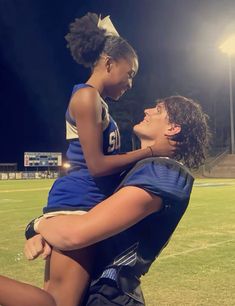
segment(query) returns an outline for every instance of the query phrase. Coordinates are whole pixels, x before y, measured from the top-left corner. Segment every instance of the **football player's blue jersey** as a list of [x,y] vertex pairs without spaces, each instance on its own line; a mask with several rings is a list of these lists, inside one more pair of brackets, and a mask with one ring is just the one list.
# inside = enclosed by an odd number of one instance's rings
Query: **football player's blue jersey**
[[[44,213],[64,210],[88,210],[103,200],[115,190],[120,175],[113,175],[97,178],[92,177],[89,171],[85,160],[76,126],[76,122],[70,115],[67,109],[66,116],[66,138],[69,142],[69,146],[67,152],[67,157],[71,167],[67,175],[56,180],[49,193],[47,206],[43,210]],[[103,151],[104,155],[109,155],[118,154],[120,151],[120,137],[117,125],[108,112],[108,106],[101,97],[102,111],[103,139]],[[74,86],[72,94],[74,94],[77,90],[90,86],[86,84],[79,84]]]
[[150,215],[135,225],[123,232],[100,243],[97,255],[100,260],[96,264],[96,270],[93,282],[93,285],[105,278],[112,279],[117,282],[118,286],[127,294],[138,301],[143,302],[139,287],[140,282],[139,278],[148,271],[150,266],[166,245],[188,206],[189,201],[194,179],[190,173],[184,166],[177,162],[168,158],[148,158],[137,163],[133,169],[127,174],[117,189],[127,186],[136,186],[160,197],[163,202],[163,206],[161,210]]

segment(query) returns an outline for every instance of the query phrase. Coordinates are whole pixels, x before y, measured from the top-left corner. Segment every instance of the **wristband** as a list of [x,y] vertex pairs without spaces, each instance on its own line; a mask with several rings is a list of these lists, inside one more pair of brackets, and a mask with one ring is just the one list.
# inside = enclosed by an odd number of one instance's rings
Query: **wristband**
[[26,227],[25,232],[25,237],[27,240],[33,237],[38,234],[35,230],[35,226],[39,221],[42,216],[38,217],[40,218],[36,218],[31,221]]

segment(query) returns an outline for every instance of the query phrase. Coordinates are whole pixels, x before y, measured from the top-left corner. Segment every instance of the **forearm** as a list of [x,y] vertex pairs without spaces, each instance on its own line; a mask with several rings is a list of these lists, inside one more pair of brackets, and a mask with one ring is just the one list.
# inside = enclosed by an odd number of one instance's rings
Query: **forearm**
[[[81,216],[75,215],[68,216],[59,216],[51,218],[46,219],[42,218],[38,224],[35,230],[51,245],[56,248],[62,250],[73,250],[80,247],[78,242],[82,226]],[[74,240],[76,237],[76,247],[74,247],[75,243]]]
[[63,250],[72,250],[86,247],[119,233],[135,224],[150,214],[160,209],[162,204],[161,199],[137,187],[129,186],[121,189],[116,193],[92,209],[88,213],[78,216],[79,215],[59,216],[42,220],[38,225],[36,231],[41,234],[48,243],[57,248]]
[[47,293],[43,290],[39,288],[23,283],[10,279],[6,277],[0,276],[0,305],[5,306],[36,306],[34,305],[41,306],[56,306],[55,302],[51,295]]
[[97,158],[95,158],[89,159],[88,166],[93,176],[97,177],[101,176],[105,176],[117,173],[122,171],[126,169],[127,167],[132,165],[138,161],[145,158],[152,157],[153,153],[150,147],[145,148],[121,154],[111,155],[104,155]]

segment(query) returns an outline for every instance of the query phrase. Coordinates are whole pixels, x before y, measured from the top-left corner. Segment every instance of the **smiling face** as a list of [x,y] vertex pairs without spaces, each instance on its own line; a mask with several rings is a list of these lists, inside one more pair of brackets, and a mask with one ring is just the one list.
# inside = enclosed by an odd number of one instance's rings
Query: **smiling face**
[[138,68],[138,62],[137,58],[133,57],[133,58],[127,60],[127,59],[122,58],[118,60],[114,60],[110,58],[106,58],[106,63],[107,75],[105,89],[105,95],[115,100],[117,100],[129,89],[131,89],[132,85],[132,81],[137,72]]
[[145,140],[154,141],[157,139],[164,139],[162,138],[168,139],[169,137],[174,135],[180,132],[180,126],[169,122],[169,117],[166,110],[164,103],[165,102],[161,102],[156,105],[156,107],[147,109],[144,111],[145,115],[143,121],[138,124],[134,126],[134,131],[140,140]]

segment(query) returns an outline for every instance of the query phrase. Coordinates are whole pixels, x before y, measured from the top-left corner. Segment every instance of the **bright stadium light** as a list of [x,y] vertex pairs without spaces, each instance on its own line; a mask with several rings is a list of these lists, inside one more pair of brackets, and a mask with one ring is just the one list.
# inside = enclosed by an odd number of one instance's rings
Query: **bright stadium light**
[[234,146],[234,123],[233,104],[233,99],[232,80],[232,65],[231,58],[235,53],[235,35],[232,36],[231,36],[222,44],[221,44],[219,48],[223,53],[227,54],[229,63],[229,86],[230,106],[230,118],[231,136],[231,153],[233,154],[235,153]]
[[232,35],[234,36],[230,36],[226,41],[219,46],[221,47],[219,47],[222,52],[230,56],[234,54],[235,54],[235,35]]
[[63,166],[63,168],[67,169],[71,167],[72,166],[68,163],[64,163]]

